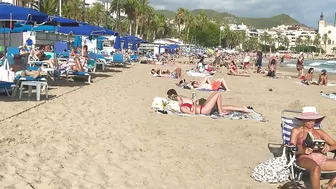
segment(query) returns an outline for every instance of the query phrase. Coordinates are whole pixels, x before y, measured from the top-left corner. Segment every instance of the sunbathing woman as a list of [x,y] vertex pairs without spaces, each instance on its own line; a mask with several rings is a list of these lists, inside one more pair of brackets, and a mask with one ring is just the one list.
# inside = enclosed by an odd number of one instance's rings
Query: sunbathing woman
[[226,91],[230,91],[230,90],[227,86],[226,82],[225,82],[224,78],[216,79],[215,81],[211,82],[209,78],[206,77],[203,81],[200,82],[196,81],[191,82],[191,86],[194,88],[198,88],[210,90],[216,91],[220,89],[220,88],[224,88]]
[[219,115],[223,115],[227,114],[231,111],[247,112],[245,113],[247,113],[251,111],[248,107],[244,106],[245,107],[239,107],[235,106],[227,105],[222,106],[222,101],[220,92],[216,92],[212,93],[204,103],[204,104],[200,105],[198,100],[194,99],[190,99],[185,97],[179,96],[175,90],[174,89],[170,89],[167,93],[169,99],[173,100],[178,101],[180,108],[180,109],[182,113],[191,114],[197,114],[210,115],[213,111],[213,109],[217,108]]
[[227,75],[239,76],[250,77],[249,75],[245,74],[243,74],[239,73],[238,68],[235,62],[232,60],[228,67],[229,71],[228,71]]
[[314,68],[309,68],[308,72],[303,76],[301,78],[301,82],[307,85],[313,84],[315,83],[311,83],[313,78],[313,76]]
[[[315,107],[304,107],[302,112],[300,116],[294,118],[301,120],[303,123],[301,127],[297,127],[292,130],[290,143],[298,148],[298,151],[296,152],[297,160],[297,164],[301,167],[310,172],[310,181],[313,189],[320,189],[320,181],[321,171],[336,171],[336,159],[327,159],[326,153],[330,151],[336,150],[336,141],[321,129],[315,129],[314,127],[316,123],[320,123],[325,117],[318,114]],[[323,140],[327,143],[320,149],[314,150],[310,147],[306,147],[305,140],[309,132],[313,135],[315,139]],[[332,189],[336,184],[336,177],[333,177],[328,183],[321,186],[322,189]]]
[[181,79],[182,77],[182,72],[181,68],[176,68],[176,69],[172,71],[166,70],[168,71],[163,71],[160,69],[157,70],[153,69],[151,70],[151,74],[154,76],[161,77],[170,78],[177,79]]
[[323,85],[327,86],[328,82],[328,77],[327,72],[324,68],[321,72],[322,72],[319,76],[318,85]]

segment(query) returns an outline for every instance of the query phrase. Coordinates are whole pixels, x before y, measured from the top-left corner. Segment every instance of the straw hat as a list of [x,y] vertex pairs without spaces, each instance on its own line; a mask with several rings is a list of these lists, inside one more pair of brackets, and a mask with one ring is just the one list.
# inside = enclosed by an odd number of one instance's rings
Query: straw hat
[[18,48],[20,49],[24,47],[25,46],[20,45]]
[[319,115],[317,112],[316,107],[303,107],[302,110],[303,110],[301,114],[300,115],[295,117],[296,119],[303,120],[318,120],[315,122],[321,122],[324,118],[326,116]]

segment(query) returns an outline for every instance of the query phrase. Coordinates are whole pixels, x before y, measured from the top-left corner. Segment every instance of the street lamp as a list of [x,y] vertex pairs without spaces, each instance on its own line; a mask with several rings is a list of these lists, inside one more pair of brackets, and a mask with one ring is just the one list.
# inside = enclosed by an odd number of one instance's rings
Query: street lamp
[[224,26],[220,26],[220,35],[219,42],[219,46],[221,46],[221,34],[224,29]]

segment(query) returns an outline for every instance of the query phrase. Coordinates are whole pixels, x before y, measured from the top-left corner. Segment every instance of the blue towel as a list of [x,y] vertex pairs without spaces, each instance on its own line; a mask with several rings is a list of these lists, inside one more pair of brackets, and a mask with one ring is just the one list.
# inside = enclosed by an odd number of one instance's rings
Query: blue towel
[[0,88],[10,88],[16,85],[14,84],[16,83],[11,82],[0,81]]

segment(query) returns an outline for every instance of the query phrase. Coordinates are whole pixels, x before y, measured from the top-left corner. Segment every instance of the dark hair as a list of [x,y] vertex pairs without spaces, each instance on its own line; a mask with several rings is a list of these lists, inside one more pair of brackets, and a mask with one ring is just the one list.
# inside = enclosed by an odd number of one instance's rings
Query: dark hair
[[272,59],[271,62],[272,65],[276,64],[276,60],[274,59]]
[[193,81],[192,80],[191,84],[193,87],[196,82],[194,81]]
[[169,89],[167,92],[168,97],[169,96],[173,95],[177,95],[177,93],[175,89]]
[[199,105],[201,105],[205,104],[206,100],[205,98],[201,98],[200,100],[199,98]]
[[308,74],[311,74],[314,70],[315,69],[311,67],[310,69],[309,67]]
[[320,71],[323,73],[321,74],[326,74],[328,72],[324,69]]

